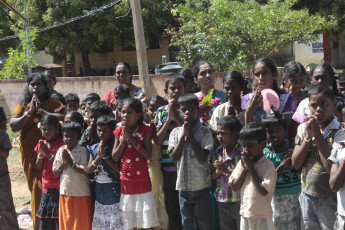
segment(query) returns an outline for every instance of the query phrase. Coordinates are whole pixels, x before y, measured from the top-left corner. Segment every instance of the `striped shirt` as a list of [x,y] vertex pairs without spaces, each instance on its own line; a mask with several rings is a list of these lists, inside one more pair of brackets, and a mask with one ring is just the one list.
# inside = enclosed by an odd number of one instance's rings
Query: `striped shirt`
[[[161,166],[163,171],[170,172],[175,172],[177,171],[175,163],[173,162],[172,161],[168,154],[169,137],[172,130],[176,127],[178,127],[175,121],[171,121],[170,125],[164,140],[161,147],[162,155],[162,159]],[[161,107],[157,110],[156,115],[154,121],[154,126],[155,124],[157,130],[161,129],[166,121],[167,121],[168,115],[169,104],[168,104]]]
[[[241,200],[240,191],[236,192],[235,193],[232,189],[228,184],[230,174],[221,174],[219,178],[217,180],[217,186],[213,194],[217,201],[220,202],[224,203],[233,202],[238,202]],[[228,168],[234,169],[241,158],[241,153],[242,149],[240,145],[236,144],[229,156],[225,153],[225,149],[221,146],[216,150],[212,157],[212,162],[211,167],[212,172],[215,172],[216,169],[213,166],[215,160],[222,161],[226,166]]]

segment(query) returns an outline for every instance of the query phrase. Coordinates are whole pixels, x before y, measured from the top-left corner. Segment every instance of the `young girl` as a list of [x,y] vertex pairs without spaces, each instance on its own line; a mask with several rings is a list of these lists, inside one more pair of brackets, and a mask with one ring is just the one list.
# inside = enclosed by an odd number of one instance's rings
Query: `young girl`
[[242,110],[241,105],[241,92],[245,92],[245,83],[242,74],[237,71],[228,71],[224,76],[223,80],[223,84],[224,92],[227,98],[228,102],[218,106],[215,110],[210,120],[210,125],[213,130],[217,130],[217,123],[220,118],[227,115],[231,115],[235,116],[240,119],[244,125],[244,119]]
[[[162,172],[161,167],[162,156],[161,147],[156,144],[154,138],[152,140],[152,156],[148,162],[148,166],[152,185],[152,191],[156,201],[157,205],[157,211],[159,223],[159,229],[168,229],[169,221],[167,213],[165,207],[165,198],[163,188],[163,176]],[[147,103],[148,103],[146,112],[148,117],[151,121],[150,126],[154,131],[154,137],[156,132],[156,128],[153,123],[157,109],[169,103],[160,96],[156,95],[157,96],[152,96],[148,99]]]
[[[295,101],[293,97],[288,93],[286,93],[279,88],[277,82],[278,73],[277,68],[273,61],[268,58],[263,58],[256,61],[252,70],[254,77],[255,84],[258,86],[254,93],[250,93],[245,95],[242,99],[241,106],[244,111],[245,109],[245,123],[247,124],[250,122],[254,121],[254,115],[260,106],[262,102],[262,96],[261,91],[267,89],[271,89],[275,91],[278,95],[280,100],[280,105],[279,112],[283,114],[286,118],[289,126],[291,118],[295,107]],[[262,116],[259,116],[260,121]]]
[[[328,86],[332,86],[333,91],[338,101],[339,100],[343,100],[342,95],[338,93],[335,77],[335,73],[332,67],[332,66],[327,63],[321,63],[317,65],[311,70],[311,85],[319,85],[319,84]],[[305,122],[306,117],[311,115],[311,112],[309,108],[309,101],[308,97],[301,101],[292,117],[292,119],[299,123],[301,123]]]
[[43,139],[40,140],[35,148],[35,150],[38,154],[36,162],[36,167],[40,170],[42,170],[42,195],[40,205],[36,215],[39,219],[39,228],[46,230],[52,230],[59,229],[58,211],[59,201],[59,194],[60,178],[54,176],[52,168],[55,156],[59,148],[64,145],[64,141],[62,139],[59,135],[59,123],[58,119],[54,116],[50,115],[45,115],[41,120],[39,124],[42,134]]
[[267,134],[267,138],[270,143],[264,150],[264,155],[274,163],[277,173],[277,180],[273,198],[272,200],[273,218],[275,229],[289,230],[301,228],[301,214],[299,200],[298,200],[301,189],[300,175],[291,167],[291,155],[293,151],[293,145],[289,143],[289,141],[285,139],[286,132],[288,127],[285,117],[274,109],[274,113],[267,114],[263,117],[262,122],[266,129]]
[[151,144],[152,134],[151,128],[143,124],[143,111],[142,104],[138,99],[128,98],[124,100],[121,113],[122,126],[117,128],[114,132],[115,136],[115,144],[112,153],[113,160],[116,162],[121,159],[120,171],[121,189],[120,209],[123,211],[124,225],[125,229],[138,228],[136,229],[151,228],[159,225],[156,210],[156,203],[151,188],[151,184],[147,164],[147,160],[151,157],[152,143]]
[[63,139],[66,145],[60,147],[56,155],[53,166],[53,172],[56,177],[60,177],[59,217],[59,227],[63,230],[77,230],[81,229],[86,230],[91,230],[92,212],[92,205],[90,193],[90,182],[87,176],[87,172],[88,154],[87,149],[79,145],[78,142],[81,136],[81,128],[79,124],[71,121],[72,122],[65,122],[62,126]]
[[105,230],[110,229],[122,230],[123,228],[122,214],[119,208],[120,194],[120,179],[118,174],[119,170],[117,164],[111,159],[111,154],[114,144],[114,138],[113,131],[115,128],[116,122],[114,116],[110,115],[102,115],[97,120],[97,134],[101,141],[94,145],[88,147],[90,154],[89,164],[87,168],[89,173],[94,173],[96,182],[95,189],[96,196],[94,216],[93,215],[92,229],[97,230],[101,229]]
[[[307,92],[303,90],[305,83],[306,71],[304,67],[301,63],[295,61],[291,61],[284,66],[283,73],[284,78],[287,84],[288,90],[288,91],[293,97],[295,101],[295,111],[298,106],[300,102],[308,96]],[[288,130],[288,139],[292,139],[296,136],[297,132],[297,128],[299,124],[295,120],[291,120]]]

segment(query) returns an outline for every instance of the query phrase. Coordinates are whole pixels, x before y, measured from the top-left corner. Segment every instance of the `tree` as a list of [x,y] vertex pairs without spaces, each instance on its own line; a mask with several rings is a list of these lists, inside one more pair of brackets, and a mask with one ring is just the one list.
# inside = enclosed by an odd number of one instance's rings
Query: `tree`
[[[26,78],[28,71],[27,72],[28,65],[27,46],[27,42],[25,33],[20,34],[20,45],[17,49],[9,48],[8,53],[8,58],[5,62],[4,67],[0,72],[0,78],[3,79],[15,79]],[[31,42],[29,46],[30,59],[31,67],[35,66],[36,64],[35,60],[32,57],[36,50],[35,46]],[[36,31],[35,29],[30,32],[31,41],[34,42],[37,36]]]
[[190,7],[186,4],[180,4],[173,11],[174,15],[179,17],[181,26],[175,30],[169,30],[172,35],[172,44],[180,48],[180,52],[178,56],[182,63],[187,66],[191,65],[193,61],[200,59],[206,59],[215,64],[215,68],[222,71],[230,69],[244,70],[257,59],[268,55],[275,50],[277,51],[277,46],[290,44],[295,41],[302,43],[307,43],[317,39],[318,33],[328,27],[330,23],[326,22],[325,18],[317,15],[310,15],[307,10],[292,10],[291,7],[295,4],[297,0],[287,0],[283,1],[271,0],[264,4],[249,0],[237,1],[210,0],[208,9],[198,10],[194,7]]
[[[40,33],[35,43],[38,48],[45,49],[47,53],[60,58],[64,58],[67,53],[81,52],[85,75],[91,74],[91,68],[88,54],[102,50],[111,50],[115,43],[121,43],[127,40],[134,40],[134,36],[132,18],[130,12],[126,17],[116,18],[126,14],[130,7],[128,0],[122,0],[116,5],[99,12],[92,15],[62,26],[57,27]],[[49,0],[30,0],[27,4],[27,12],[28,18],[31,24],[38,28],[50,26],[85,14],[104,5],[114,2],[114,0],[88,1],[78,0],[67,0],[63,1]],[[142,0],[143,19],[145,27],[145,34],[146,38],[155,39],[159,41],[168,25],[172,24],[173,18],[171,11],[174,1],[146,0]],[[22,3],[15,0],[7,0],[15,6],[17,10],[23,9]],[[15,31],[18,32],[18,29],[22,28],[21,22],[17,21]]]

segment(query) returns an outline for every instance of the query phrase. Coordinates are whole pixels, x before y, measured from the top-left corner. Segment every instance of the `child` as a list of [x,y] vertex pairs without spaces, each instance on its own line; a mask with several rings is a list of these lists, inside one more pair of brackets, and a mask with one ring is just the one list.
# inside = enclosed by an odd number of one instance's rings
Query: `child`
[[11,142],[7,133],[6,132],[6,126],[7,120],[6,115],[3,108],[0,105],[0,198],[1,196],[0,203],[0,217],[1,215],[0,224],[0,229],[19,229],[15,208],[11,191],[11,183],[8,168],[7,159],[9,155],[9,152],[12,147]]
[[138,228],[150,228],[158,226],[158,221],[156,209],[156,203],[151,188],[151,184],[147,164],[147,160],[151,157],[152,143],[151,145],[152,133],[151,128],[143,124],[143,111],[142,104],[138,99],[132,98],[128,98],[124,100],[121,112],[122,126],[117,128],[114,132],[115,136],[115,144],[112,153],[113,160],[116,162],[121,159],[120,171],[121,189],[120,208],[123,212],[124,226],[125,229]]
[[181,69],[180,74],[184,77],[185,83],[185,93],[193,93],[195,92],[196,84],[195,84],[192,70],[190,69],[191,68]]
[[112,109],[116,108],[116,101],[120,98],[127,98],[131,97],[130,92],[130,88],[126,85],[119,85],[114,89],[114,93],[113,97],[110,98],[109,105]]
[[86,113],[85,116],[88,117],[89,117],[89,111],[90,107],[93,102],[100,101],[100,96],[96,93],[91,93],[87,94],[87,95],[84,100],[85,100],[85,109]]
[[342,96],[345,96],[345,76],[343,75],[341,76],[339,76],[339,77],[336,82],[337,82],[337,89]]
[[[290,61],[289,63],[285,64],[283,71],[283,75],[284,79],[287,83],[288,91],[293,97],[295,101],[295,108],[294,113],[297,108],[300,102],[305,99],[308,95],[308,93],[307,92],[303,90],[305,83],[306,71],[304,67],[301,63],[294,61]],[[299,124],[295,120],[291,120],[288,130],[288,139],[292,139],[296,136],[297,132],[297,128]]]
[[80,111],[83,117],[85,118],[86,116],[86,101],[87,100],[83,99],[80,104]]
[[340,145],[333,149],[329,158],[327,160],[331,162],[330,181],[329,181],[331,189],[336,192],[337,192],[337,199],[338,203],[337,208],[337,221],[334,227],[334,229],[341,230],[345,228],[345,213],[344,190],[345,186],[344,185],[345,179],[344,172],[345,166],[344,168],[345,162],[344,140],[342,141],[341,141]]
[[274,113],[264,115],[262,122],[266,129],[267,137],[270,144],[263,151],[265,156],[273,162],[276,168],[277,176],[277,180],[272,203],[273,214],[273,218],[275,229],[288,230],[296,229],[297,230],[301,229],[301,217],[300,206],[298,198],[301,190],[300,176],[291,166],[291,154],[293,151],[293,147],[288,140],[285,139],[287,129],[288,129],[286,120],[284,116],[275,110]]
[[302,192],[300,196],[300,203],[302,211],[303,222],[306,229],[332,229],[336,218],[335,214],[337,205],[336,194],[331,189],[329,183],[329,173],[332,165],[326,160],[330,155],[331,150],[341,141],[345,140],[345,134],[336,118],[333,114],[337,104],[335,96],[332,90],[326,86],[320,85],[315,85],[310,90],[308,94],[311,116],[306,117],[306,121],[298,126],[297,135],[295,139],[296,145],[291,159],[293,168],[298,171],[302,170],[301,178],[302,184]]
[[224,92],[227,98],[228,102],[220,105],[216,107],[211,118],[209,122],[212,129],[217,131],[217,121],[222,117],[228,115],[232,115],[238,117],[244,124],[244,119],[242,110],[241,105],[241,92],[244,91],[245,87],[244,79],[241,73],[237,71],[228,71],[224,76],[223,80],[223,84]]
[[[152,187],[152,191],[156,201],[157,205],[157,211],[159,223],[159,229],[168,229],[169,221],[167,213],[165,207],[165,200],[163,188],[163,176],[161,168],[162,155],[161,150],[161,146],[156,145],[153,137],[152,142],[152,155],[148,163],[149,170],[151,181]],[[168,102],[160,96],[156,95],[148,98],[147,103],[147,107],[146,112],[147,116],[151,122],[149,124],[152,129],[154,133],[153,135],[155,138],[156,132],[156,128],[153,123],[156,113],[157,109],[167,104]]]
[[59,196],[60,178],[54,176],[53,171],[53,165],[54,159],[59,148],[64,145],[64,142],[60,136],[59,127],[59,123],[58,119],[54,116],[50,115],[45,115],[41,120],[39,125],[42,133],[42,138],[45,138],[40,140],[35,148],[36,153],[38,154],[36,162],[36,167],[40,170],[42,170],[42,195],[40,205],[36,215],[39,219],[39,228],[47,230],[51,229],[52,230],[59,229],[58,209],[59,203]]
[[241,122],[233,115],[221,117],[217,122],[217,137],[221,146],[217,149],[212,158],[212,180],[217,180],[217,185],[213,194],[217,201],[220,221],[220,229],[224,230],[227,229],[236,229],[240,230],[240,199],[241,201],[240,192],[234,192],[228,184],[229,178],[239,160],[240,161],[242,149],[238,142],[239,133],[242,127]]
[[116,123],[114,116],[110,115],[103,115],[98,118],[97,123],[97,134],[101,141],[94,145],[87,147],[90,153],[90,157],[88,165],[88,173],[94,173],[96,182],[95,189],[96,194],[95,209],[93,217],[92,228],[95,229],[112,229],[123,230],[123,225],[122,214],[119,208],[120,194],[120,187],[119,170],[117,164],[112,160],[111,155],[115,139],[113,133]]
[[209,169],[209,155],[213,148],[213,140],[211,132],[208,128],[201,125],[198,118],[199,106],[198,98],[193,94],[183,94],[178,100],[180,114],[184,119],[184,123],[182,127],[175,128],[170,134],[168,152],[171,158],[177,164],[177,175],[176,188],[179,192],[180,207],[183,229],[194,229],[196,222],[200,229],[205,229],[210,230],[214,229],[212,209],[212,203],[210,194],[211,180]]
[[74,93],[70,93],[65,96],[66,104],[66,113],[68,113],[74,111],[78,112],[79,107],[79,103],[80,101],[78,95]]
[[265,129],[261,124],[255,123],[249,123],[241,129],[239,136],[243,149],[241,160],[236,166],[229,179],[229,184],[235,192],[241,190],[241,206],[240,210],[241,218],[241,230],[273,230],[274,226],[272,220],[272,212],[271,203],[273,194],[275,187],[277,175],[274,165],[271,161],[264,156],[263,151],[266,145],[266,133]]
[[[335,73],[332,66],[327,63],[321,63],[317,65],[311,70],[310,76],[311,74],[311,85],[319,85],[319,84],[327,86],[332,86],[333,90],[334,93],[337,98],[337,100],[342,100],[341,96],[338,92],[336,84],[335,75]],[[292,119],[299,123],[301,123],[305,122],[305,118],[311,115],[311,112],[309,108],[309,99],[308,97],[301,101],[292,117]]]
[[92,212],[92,205],[90,193],[90,182],[87,176],[87,172],[88,154],[87,149],[79,145],[78,142],[81,136],[81,128],[79,124],[75,122],[65,122],[62,126],[63,139],[66,145],[61,147],[60,148],[57,153],[53,165],[53,172],[56,177],[60,177],[59,217],[59,228],[62,230],[77,230],[81,229],[86,230],[91,230]]
[[79,124],[81,127],[81,133],[83,133],[85,129],[86,125],[86,124],[83,117],[79,112],[73,111],[68,113],[67,113],[64,118],[64,122],[72,121],[75,122],[79,123]]
[[113,114],[111,109],[106,102],[102,101],[97,101],[93,103],[92,103],[89,109],[89,124],[88,128],[84,131],[79,143],[79,145],[83,146],[92,145],[97,143],[100,141],[97,135],[96,125],[97,121],[97,118],[102,115],[111,115]]
[[165,87],[164,92],[169,96],[169,104],[159,108],[156,113],[154,124],[157,130],[155,141],[159,147],[161,144],[162,162],[161,164],[162,168],[164,185],[163,186],[166,210],[169,218],[169,229],[182,229],[180,212],[178,191],[176,189],[177,172],[175,163],[169,158],[168,151],[169,137],[171,132],[175,127],[179,127],[183,124],[179,116],[177,100],[184,92],[184,78],[178,74],[170,74],[165,80]]

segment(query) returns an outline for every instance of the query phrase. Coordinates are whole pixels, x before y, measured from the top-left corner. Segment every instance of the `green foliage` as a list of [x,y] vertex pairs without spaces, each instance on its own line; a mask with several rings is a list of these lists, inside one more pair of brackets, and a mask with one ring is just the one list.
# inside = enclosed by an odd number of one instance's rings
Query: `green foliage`
[[264,4],[249,0],[237,1],[210,0],[208,9],[198,10],[194,7],[189,7],[187,3],[178,5],[172,12],[175,16],[179,17],[181,25],[178,29],[168,31],[173,35],[171,44],[180,48],[179,58],[185,66],[190,66],[194,60],[201,59],[206,59],[213,63],[216,69],[223,71],[230,69],[240,70],[244,70],[257,59],[268,55],[272,52],[277,51],[277,46],[290,44],[295,41],[302,43],[307,43],[317,39],[319,32],[327,28],[331,24],[322,17],[317,15],[310,15],[307,10],[292,10],[291,7],[295,4],[297,0],[287,0],[283,1],[271,0]]
[[[28,71],[27,72],[28,67],[27,44],[26,36],[23,32],[20,36],[20,46],[16,49],[14,49],[10,47],[8,51],[8,59],[5,60],[4,67],[0,72],[0,78],[3,79],[15,79],[26,78]],[[31,42],[29,46],[29,48],[31,68],[37,65],[35,60],[34,60],[32,56],[35,52],[36,50],[34,45],[33,44],[37,36],[36,31],[34,28],[30,33]]]

